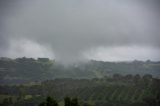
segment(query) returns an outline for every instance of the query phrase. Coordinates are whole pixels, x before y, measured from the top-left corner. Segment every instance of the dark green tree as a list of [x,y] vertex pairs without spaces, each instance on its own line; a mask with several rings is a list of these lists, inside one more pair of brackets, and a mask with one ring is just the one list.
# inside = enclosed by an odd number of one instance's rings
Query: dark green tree
[[139,74],[137,74],[133,77],[133,81],[135,85],[139,85],[139,84],[141,77]]
[[48,98],[47,96],[46,102],[47,106],[58,106],[58,105],[57,101],[53,98],[49,96]]
[[46,106],[46,104],[47,103],[43,102],[38,105],[39,106]]
[[87,102],[88,103],[84,103],[83,106],[94,106],[93,103]]
[[5,106],[9,106],[9,102],[8,98],[5,98],[3,101],[3,105]]
[[65,106],[71,106],[71,99],[69,97],[66,97],[64,98]]
[[71,106],[79,106],[79,103],[77,98],[73,98],[71,101]]
[[58,106],[58,105],[57,101],[53,98],[49,96],[46,98],[46,101],[39,104],[38,106]]

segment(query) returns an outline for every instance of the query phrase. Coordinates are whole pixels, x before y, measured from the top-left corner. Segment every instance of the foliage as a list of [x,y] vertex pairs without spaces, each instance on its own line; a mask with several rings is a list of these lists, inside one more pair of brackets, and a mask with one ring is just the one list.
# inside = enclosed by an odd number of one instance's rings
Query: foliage
[[[160,106],[160,78],[159,80],[160,72],[160,62],[154,62],[150,61],[144,62],[140,61],[126,62],[110,62],[94,61],[90,61],[86,63],[73,64],[68,66],[65,66],[54,61],[46,58],[40,58],[36,60],[31,58],[24,58],[11,59],[5,58],[0,58],[0,106],[37,106],[39,103],[39,106],[59,106],[63,106],[63,104],[66,106],[94,106],[111,106],[115,106],[119,105],[126,106]],[[52,96],[56,97],[56,101]],[[92,103],[87,101],[94,101]],[[63,103],[63,97],[65,97]],[[77,98],[70,98],[75,97]],[[50,97],[47,96],[50,95]]]
[[48,96],[45,101],[39,104],[39,106],[58,106],[58,102],[53,98],[49,96]]
[[[132,106],[137,105],[144,106],[147,104],[151,104],[148,106],[152,106],[153,103],[156,106],[159,104],[160,98],[160,79],[154,78],[149,75],[140,76],[138,75],[124,75],[126,76],[118,75],[113,75],[113,77],[106,77],[98,79],[76,79],[66,78],[62,79],[48,80],[41,82],[41,84],[37,85],[33,85],[27,86],[27,84],[18,86],[19,85],[5,86],[0,86],[0,94],[3,95],[9,95],[11,96],[6,96],[6,100],[4,97],[1,103],[4,104],[8,104],[9,97],[14,96],[12,95],[16,96],[17,100],[12,103],[16,106],[23,106],[27,105],[32,106],[38,104],[41,106],[46,105],[46,103],[55,102],[55,99],[49,98],[46,101],[42,102],[46,96],[50,95],[56,97],[57,101],[57,105],[65,96],[64,100],[64,105],[67,106],[75,106],[86,105],[88,106],[93,104],[86,102],[89,100],[94,102],[95,106],[104,106],[108,105],[110,106],[119,105]],[[69,98],[71,97],[78,97],[76,98]]]
[[93,60],[86,63],[71,64],[67,66],[65,66],[53,60],[49,60],[48,58],[38,58],[37,60],[32,58],[27,58],[23,57],[23,58],[12,59],[6,58],[0,58],[0,84],[22,84],[30,82],[39,81],[49,80],[59,78],[69,78],[84,79],[101,78],[105,76],[111,76],[117,73],[118,74],[114,77],[121,77],[117,75],[125,75],[129,74],[128,78],[133,76],[130,75],[140,74],[138,75],[150,74],[154,77],[160,77],[160,62],[155,62],[149,61],[143,62],[143,61],[123,62],[111,62],[93,61]]

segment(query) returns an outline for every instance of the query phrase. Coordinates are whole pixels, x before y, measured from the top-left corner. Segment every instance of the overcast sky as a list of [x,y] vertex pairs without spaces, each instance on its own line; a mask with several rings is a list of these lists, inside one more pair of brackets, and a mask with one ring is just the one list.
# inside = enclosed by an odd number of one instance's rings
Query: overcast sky
[[1,0],[0,3],[0,56],[12,57],[13,58],[25,56],[28,57],[47,57],[68,63],[87,59],[91,59],[107,61],[127,61],[136,59],[139,60],[145,60],[150,59],[156,61],[160,60],[160,11],[160,4],[159,0]]

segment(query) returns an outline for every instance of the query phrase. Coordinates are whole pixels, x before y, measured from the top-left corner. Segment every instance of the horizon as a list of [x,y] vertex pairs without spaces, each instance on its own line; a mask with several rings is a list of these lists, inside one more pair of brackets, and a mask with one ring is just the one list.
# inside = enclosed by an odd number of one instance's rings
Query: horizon
[[[114,62],[118,62],[116,63],[121,62],[160,62],[160,60],[156,61],[150,59],[144,60],[140,60],[136,59],[132,60],[128,60],[124,61],[126,60],[122,61],[107,61],[99,60],[89,59],[85,61],[79,61],[75,63],[82,63],[85,62],[83,63],[91,61],[104,62],[112,62],[110,63]],[[57,61],[57,60],[53,58],[43,57],[36,57],[38,58],[31,57],[27,57],[23,56],[24,57],[9,58],[11,57],[0,57],[0,60],[11,59],[11,60],[22,59],[32,59],[36,60],[43,59],[48,59],[52,61],[54,61],[60,63],[61,63],[61,61]],[[74,63],[70,63],[73,64],[74,64]]]

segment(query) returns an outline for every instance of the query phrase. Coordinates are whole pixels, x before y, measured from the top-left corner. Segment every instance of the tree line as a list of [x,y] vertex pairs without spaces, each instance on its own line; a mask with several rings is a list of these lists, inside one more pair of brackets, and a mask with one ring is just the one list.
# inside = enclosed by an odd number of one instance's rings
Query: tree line
[[[79,98],[71,98],[67,96],[64,98],[64,106],[81,106],[78,99]],[[38,106],[58,106],[58,102],[53,98],[54,97],[48,96],[45,101],[41,102]],[[92,106],[94,105],[88,102],[87,103],[83,103],[83,105],[82,106]]]

